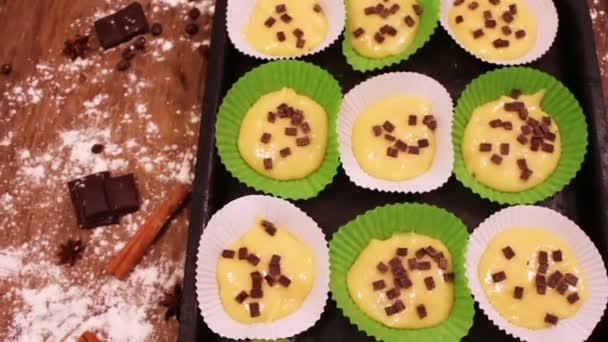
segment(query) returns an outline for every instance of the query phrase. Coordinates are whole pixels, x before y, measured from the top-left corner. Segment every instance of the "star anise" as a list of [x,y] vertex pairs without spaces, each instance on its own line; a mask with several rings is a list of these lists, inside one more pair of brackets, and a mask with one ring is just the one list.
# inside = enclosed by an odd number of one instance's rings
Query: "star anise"
[[86,248],[84,244],[80,239],[76,240],[68,239],[64,244],[60,244],[60,247],[57,255],[59,259],[59,265],[68,264],[72,266],[81,258],[83,253]]
[[169,320],[174,315],[179,322],[180,316],[180,306],[182,294],[182,289],[179,282],[175,284],[172,294],[165,292],[163,298],[159,304],[167,308],[165,315],[165,320]]
[[68,39],[64,44],[63,54],[72,60],[74,60],[79,57],[83,59],[85,58],[85,54],[91,49],[88,44],[89,40],[89,36],[76,35],[75,39]]

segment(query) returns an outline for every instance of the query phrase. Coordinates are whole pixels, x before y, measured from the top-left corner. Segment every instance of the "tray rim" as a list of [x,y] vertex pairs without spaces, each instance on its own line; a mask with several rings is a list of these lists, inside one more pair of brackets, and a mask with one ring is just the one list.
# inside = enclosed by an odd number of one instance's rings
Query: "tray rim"
[[[215,143],[215,116],[221,103],[225,80],[225,57],[230,44],[226,28],[226,1],[216,1],[213,25],[216,29],[212,30],[210,52],[207,67],[202,110],[202,116],[197,147],[197,161],[195,167],[195,176],[192,186],[191,216],[188,233],[181,305],[178,341],[198,341],[201,329],[195,283],[196,270],[195,266],[199,240],[205,226],[216,208],[213,207],[216,168],[219,164]],[[584,163],[590,163],[588,167],[591,174],[601,184],[608,184],[608,144],[602,144],[608,140],[608,118],[605,110],[601,79],[590,15],[586,1],[574,0],[565,0],[580,3],[571,17],[580,19],[579,28],[581,37],[592,37],[592,39],[579,39],[580,49],[574,49],[580,54],[581,70],[584,80],[579,82],[583,86],[579,91],[580,95],[577,99],[586,114],[589,134],[588,155],[595,155],[597,158],[586,158]],[[608,227],[608,210],[601,210],[608,207],[608,189],[602,189],[591,194],[591,205],[596,209],[599,226]],[[601,244],[608,247],[608,234],[604,234]],[[603,255],[604,262],[608,262],[608,255]]]

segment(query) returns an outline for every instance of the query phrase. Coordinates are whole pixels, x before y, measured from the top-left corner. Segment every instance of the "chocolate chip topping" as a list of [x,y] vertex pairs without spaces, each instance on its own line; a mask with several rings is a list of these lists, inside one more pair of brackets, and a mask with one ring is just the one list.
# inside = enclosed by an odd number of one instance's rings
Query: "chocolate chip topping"
[[517,138],[517,140],[520,144],[525,145],[528,143],[528,138],[522,134],[520,134]]
[[285,135],[290,136],[297,136],[298,132],[297,128],[293,127],[289,127],[285,128]]
[[286,12],[287,10],[287,8],[285,4],[278,4],[280,5],[276,5],[275,8],[276,13],[280,14]]
[[161,24],[159,23],[153,23],[150,28],[152,35],[157,36],[158,36],[161,34],[162,34],[163,29]]
[[399,151],[397,149],[390,147],[388,147],[386,152],[387,156],[394,158],[397,158],[398,156]]
[[455,20],[456,24],[459,24],[463,22],[464,20],[463,16],[461,15],[459,15],[455,17]]
[[377,43],[381,44],[385,39],[383,35],[379,32],[376,32],[374,35],[374,39]]
[[286,36],[284,32],[280,31],[279,31],[276,33],[277,39],[280,42],[282,42],[286,40]]
[[472,32],[472,34],[474,39],[478,39],[482,37],[483,35],[484,37],[484,34],[483,29],[478,29]]
[[562,251],[560,250],[556,250],[552,252],[552,259],[556,262],[561,262],[563,260]]
[[412,7],[414,11],[417,16],[421,16],[423,12],[423,8],[419,5],[417,4],[413,4]]
[[494,40],[493,42],[493,46],[496,48],[505,48],[509,46],[509,41],[498,38],[499,39]]
[[543,275],[537,274],[535,278],[536,286],[537,293],[542,295],[546,294],[546,288],[547,286],[546,279]]
[[287,156],[291,155],[291,149],[289,147],[285,147],[279,151],[280,156],[284,158],[289,157]]
[[483,17],[486,19],[492,19],[492,12],[489,10],[485,10],[483,13]]
[[91,152],[94,154],[99,154],[103,152],[105,148],[104,145],[100,144],[94,144],[91,148]]
[[505,11],[501,16],[501,17],[505,22],[510,23],[514,20],[513,13],[512,13],[509,11]]
[[238,258],[239,260],[243,260],[247,259],[248,255],[249,255],[248,250],[246,247],[240,247],[238,251]]
[[297,39],[296,43],[296,47],[299,48],[303,48],[305,45],[306,41],[303,39]]
[[500,0],[489,0],[491,4],[496,5],[500,4]]
[[492,149],[492,144],[488,143],[480,143],[479,147],[479,151],[482,152],[490,152]]
[[493,154],[491,158],[490,159],[491,162],[497,165],[500,165],[502,162],[503,158],[496,154]]
[[500,146],[500,153],[503,155],[509,155],[510,149],[510,145],[507,143],[501,143]]
[[276,120],[276,114],[272,112],[268,112],[267,117],[267,121],[271,123],[274,123]]
[[524,181],[529,179],[533,173],[533,171],[528,169],[524,170],[523,170],[520,175],[520,179],[524,180]]
[[249,309],[251,318],[252,317],[257,317],[261,315],[259,303],[249,303]]
[[397,287],[406,289],[411,287],[413,285],[410,279],[405,275],[401,276],[398,276],[400,277],[394,279],[394,283]]
[[193,23],[187,23],[184,29],[186,33],[190,36],[194,36],[195,35],[199,32],[199,28],[197,24]]
[[381,273],[386,273],[388,270],[389,269],[387,265],[382,262],[379,262],[376,267],[377,270]]
[[371,15],[376,14],[376,8],[373,6],[369,6],[371,7],[367,7],[364,9],[364,13],[367,15]]
[[389,300],[391,300],[400,296],[400,290],[397,288],[392,288],[386,292],[386,295]]
[[235,300],[239,303],[243,303],[249,296],[245,291],[241,291],[235,298]]
[[268,17],[264,23],[265,26],[269,28],[273,26],[276,22],[276,19],[272,17]]
[[267,170],[269,170],[273,168],[273,160],[270,158],[264,158],[263,160],[264,168]]
[[510,13],[514,15],[517,14],[517,5],[515,4],[511,4],[510,3],[509,8]]
[[546,263],[540,263],[538,266],[538,270],[536,271],[540,274],[544,274],[543,275],[547,273],[549,265]]
[[415,24],[415,20],[409,15],[404,18],[404,20],[405,24],[409,27],[413,27]]
[[522,125],[521,128],[521,130],[522,134],[527,135],[531,134],[532,132],[532,128],[530,126],[526,125]]
[[512,259],[515,255],[515,253],[511,247],[509,246],[502,248],[503,255],[509,260]]
[[386,286],[386,284],[384,280],[376,280],[378,281],[374,281],[372,284],[373,289],[376,291],[384,289]]
[[576,286],[577,282],[578,282],[578,278],[574,275],[570,273],[566,273],[564,277],[564,281],[570,285],[575,286]]
[[276,283],[275,279],[269,274],[267,274],[264,278],[269,286],[271,287],[275,285]]
[[389,121],[385,121],[382,126],[387,132],[392,133],[395,128],[395,126]]
[[524,288],[519,286],[515,286],[517,287],[514,287],[513,297],[516,299],[522,299],[523,297],[524,292]]
[[424,257],[426,254],[426,250],[425,248],[421,248],[419,249],[415,252],[415,254],[416,258],[420,259]]
[[503,122],[503,128],[506,130],[511,130],[513,129],[513,125],[510,121],[507,121]]
[[399,256],[407,256],[408,252],[408,249],[406,248],[400,247],[396,249],[396,254]]
[[478,8],[479,7],[479,3],[475,1],[471,1],[473,2],[469,3],[468,7],[470,10],[474,10]]
[[452,272],[448,272],[450,273],[445,273],[443,274],[444,282],[453,282],[455,277],[455,274]]
[[427,318],[427,312],[426,308],[424,304],[420,304],[416,306],[416,310],[419,318],[422,319],[424,319],[426,316]]
[[407,260],[409,270],[415,270],[417,266],[417,262],[416,258],[411,258]]
[[518,99],[522,94],[522,91],[519,89],[514,88],[514,89],[511,90],[510,97],[514,99]]
[[415,115],[409,115],[408,118],[408,125],[411,126],[415,126],[417,123],[417,116]]
[[303,122],[300,127],[303,133],[308,134],[311,130],[310,126],[307,122]]
[[567,296],[567,300],[569,304],[573,304],[577,302],[580,299],[577,293],[575,292]]
[[391,141],[395,141],[396,139],[395,137],[389,134],[385,134],[384,137],[386,140]]
[[510,27],[506,25],[501,27],[501,30],[504,35],[508,36],[512,34],[512,31]]
[[465,0],[454,0],[454,1],[453,5],[456,6],[458,6],[462,4],[462,2],[463,4]]
[[420,152],[420,150],[418,146],[408,146],[408,153],[411,154],[418,155]]
[[253,298],[260,299],[258,298],[263,298],[263,290],[260,288],[255,288],[250,291],[250,297]]
[[361,27],[357,28],[354,32],[353,30],[353,35],[355,38],[359,38],[361,36],[365,33],[365,30],[362,28]]
[[300,38],[304,35],[304,32],[299,28],[297,28],[292,31],[292,32],[295,37]]
[[319,4],[315,4],[313,7],[313,10],[318,13],[321,13],[322,12],[322,8]]
[[548,313],[546,313],[544,320],[547,323],[552,325],[556,325],[558,322],[558,317],[552,314]]
[[280,16],[280,18],[283,22],[287,23],[291,22],[293,18],[288,14],[286,13]]
[[500,282],[506,279],[506,274],[504,271],[500,271],[493,274],[492,275],[492,279],[495,283]]
[[431,263],[428,261],[420,261],[422,262],[417,262],[416,267],[416,269],[423,270],[430,270],[431,268]]
[[260,141],[265,144],[269,143],[271,139],[271,134],[267,133],[263,133],[261,137]]
[[526,159],[522,158],[517,160],[517,164],[520,170],[527,170],[528,168]]
[[548,253],[545,251],[539,251],[538,256],[538,262],[541,263],[548,263]]
[[284,287],[289,287],[290,283],[291,285],[291,280],[287,277],[283,275],[281,275],[278,280],[279,283]]
[[484,26],[487,28],[494,28],[498,25],[497,24],[496,20],[492,19],[486,19],[484,22]]
[[562,278],[562,281],[558,283],[558,284],[555,289],[558,293],[562,295],[566,292],[568,288],[568,284]]
[[255,272],[251,272],[250,275],[252,282],[252,289],[261,289],[262,285],[262,274],[258,271],[253,271]]
[[402,152],[406,152],[408,147],[406,143],[399,139],[395,142],[395,145],[394,145],[398,150]]
[[424,138],[426,139],[419,139],[418,142],[418,147],[421,148],[425,148],[429,146],[429,142],[428,139]]
[[526,35],[526,31],[522,29],[515,31],[515,36],[517,39],[521,39],[525,37]]
[[547,282],[547,286],[551,288],[555,288],[560,282],[563,278],[563,277],[562,273],[558,270],[557,270],[551,274],[548,278]]
[[383,34],[387,35],[394,36],[397,34],[397,30],[392,26],[388,24],[386,24],[380,28],[380,32]]
[[542,151],[549,153],[553,153],[554,151],[554,146],[550,144],[546,143],[542,143],[541,147]]
[[260,262],[260,258],[255,255],[256,254],[251,253],[247,258],[247,260],[251,265],[256,266]]
[[235,251],[231,250],[223,250],[222,253],[222,257],[225,258],[231,259],[234,258],[235,254]]
[[438,267],[443,270],[447,270],[448,264],[447,259],[443,257],[442,257],[437,260]]
[[266,220],[262,220],[261,223],[261,225],[268,234],[272,236],[275,234],[277,229],[276,229],[275,225],[271,222]]
[[428,290],[430,291],[434,289],[435,287],[435,282],[432,276],[427,276],[429,277],[424,278],[424,282],[427,289]]

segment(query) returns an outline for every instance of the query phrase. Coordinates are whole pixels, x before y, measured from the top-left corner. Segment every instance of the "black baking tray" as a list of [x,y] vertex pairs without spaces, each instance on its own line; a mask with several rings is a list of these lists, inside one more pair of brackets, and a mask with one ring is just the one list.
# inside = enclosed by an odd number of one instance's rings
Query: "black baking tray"
[[[538,204],[558,210],[579,224],[599,249],[606,264],[608,256],[608,137],[601,85],[588,7],[585,0],[555,0],[560,20],[556,41],[546,55],[530,65],[554,76],[565,84],[574,94],[583,108],[589,127],[589,143],[588,152],[582,167],[574,180],[560,192]],[[195,265],[199,240],[205,226],[212,214],[231,200],[255,192],[229,174],[219,160],[214,142],[216,113],[223,97],[234,82],[248,71],[263,63],[238,52],[230,42],[225,27],[226,0],[217,0],[207,75],[192,201],[192,210],[186,260],[179,337],[179,341],[225,341],[208,329],[201,318],[195,292]],[[389,203],[404,202],[430,203],[449,210],[461,218],[471,231],[485,218],[502,207],[481,198],[463,186],[452,176],[447,184],[437,190],[423,194],[392,194],[373,191],[354,186],[340,167],[334,181],[315,198],[293,202],[312,217],[323,229],[329,239],[338,228],[369,209]],[[345,93],[355,85],[369,77],[390,71],[413,71],[425,74],[441,82],[448,90],[454,99],[458,98],[465,85],[482,73],[497,67],[477,60],[459,47],[439,26],[429,42],[408,60],[390,68],[368,73],[355,72],[347,63],[341,52],[341,43],[336,43],[321,53],[304,59],[326,69],[338,79]],[[313,327],[295,337],[295,341],[373,341],[348,321],[336,307],[335,301],[329,300],[320,321]],[[475,322],[464,341],[509,341],[514,340],[492,324],[476,305]],[[608,320],[605,316],[596,327],[589,341],[608,341]]]

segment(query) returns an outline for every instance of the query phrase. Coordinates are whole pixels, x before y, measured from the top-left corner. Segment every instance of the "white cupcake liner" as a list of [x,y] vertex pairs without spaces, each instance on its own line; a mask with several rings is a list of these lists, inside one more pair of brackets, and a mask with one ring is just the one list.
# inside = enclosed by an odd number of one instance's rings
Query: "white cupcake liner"
[[[227,204],[212,217],[205,229],[200,241],[197,257],[196,276],[196,294],[203,319],[210,329],[225,338],[238,339],[269,339],[286,338],[302,332],[315,324],[322,314],[328,297],[329,285],[329,252],[325,236],[314,220],[290,202],[269,196],[253,195],[239,198]],[[217,262],[223,250],[230,244],[237,240],[253,226],[255,218],[259,216],[263,217],[287,230],[310,247],[315,254],[315,279],[313,287],[300,308],[286,317],[270,323],[245,324],[232,319],[225,310],[221,302],[216,275]]]
[[229,37],[234,46],[241,52],[249,56],[265,60],[292,59],[315,54],[327,48],[335,42],[340,36],[344,28],[346,19],[344,4],[343,0],[319,0],[318,2],[322,7],[325,14],[328,20],[328,30],[327,35],[323,43],[314,49],[297,56],[273,56],[262,53],[252,47],[247,41],[242,33],[242,28],[248,23],[251,13],[255,6],[256,0],[228,0],[226,18],[226,24]]
[[525,55],[519,58],[511,60],[490,60],[477,55],[462,45],[453,32],[449,25],[448,18],[449,12],[453,5],[454,0],[441,0],[440,15],[440,21],[441,25],[458,45],[475,57],[485,62],[500,65],[517,65],[530,63],[542,57],[549,49],[553,44],[557,33],[559,21],[558,15],[553,0],[523,0],[529,7],[537,22],[537,39],[532,49]]
[[[566,341],[570,342],[585,341],[590,335],[597,324],[601,319],[608,300],[608,279],[602,258],[598,250],[586,234],[572,221],[554,210],[537,206],[522,206],[507,207],[492,215],[479,225],[470,236],[465,257],[465,267],[469,286],[475,299],[488,318],[502,330],[515,337],[525,341]],[[557,325],[549,328],[537,330],[520,327],[509,322],[496,311],[488,300],[481,286],[478,274],[478,263],[489,242],[493,239],[495,235],[509,228],[522,226],[535,227],[543,229],[556,235],[570,246],[583,270],[584,276],[587,283],[589,296],[576,314],[568,319],[561,319]]]
[[[453,103],[449,93],[439,82],[423,74],[408,72],[395,72],[380,75],[369,79],[356,86],[347,93],[342,103],[337,122],[339,149],[342,165],[348,177],[357,185],[365,188],[389,192],[418,193],[430,191],[440,187],[447,182],[452,172],[454,157],[451,135],[453,116]],[[412,95],[427,98],[432,102],[432,110],[438,124],[435,133],[437,145],[433,162],[429,170],[423,174],[415,178],[403,181],[391,181],[373,177],[365,172],[360,166],[353,153],[351,139],[354,125],[358,116],[370,106],[383,98],[397,95]]]

